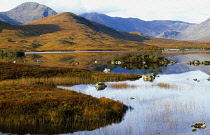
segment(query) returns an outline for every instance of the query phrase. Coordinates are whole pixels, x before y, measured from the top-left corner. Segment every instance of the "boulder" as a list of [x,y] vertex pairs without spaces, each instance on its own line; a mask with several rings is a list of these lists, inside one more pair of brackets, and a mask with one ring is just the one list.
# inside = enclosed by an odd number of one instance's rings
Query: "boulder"
[[196,66],[198,66],[200,63],[200,61],[198,60],[194,60],[192,63]]
[[198,123],[194,123],[194,124],[190,126],[196,128],[205,129],[206,128],[206,124],[201,122],[196,122]]
[[171,60],[168,62],[172,65],[174,65],[176,62],[177,61]]
[[156,76],[154,73],[149,73],[151,74],[147,74],[143,76],[143,80],[146,81],[148,81],[153,82]]
[[95,88],[98,90],[103,90],[108,86],[104,84],[106,83],[101,82],[98,82],[95,84]]
[[103,72],[106,73],[110,73],[110,69],[106,68],[105,68]]

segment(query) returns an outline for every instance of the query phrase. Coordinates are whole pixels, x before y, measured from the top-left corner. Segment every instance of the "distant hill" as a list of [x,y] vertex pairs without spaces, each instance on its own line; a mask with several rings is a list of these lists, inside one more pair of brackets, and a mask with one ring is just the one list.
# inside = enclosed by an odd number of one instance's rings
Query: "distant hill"
[[210,42],[210,18],[205,21],[199,24],[190,26],[184,30],[179,32],[177,31],[168,31],[161,33],[158,37],[171,39],[182,40],[194,40],[201,41]]
[[0,21],[6,22],[12,24],[24,24],[35,21],[35,20],[46,17],[51,16],[57,14],[55,11],[48,7],[47,6],[32,2],[26,2],[9,11],[5,12],[0,12]]
[[95,13],[85,13],[80,15],[84,17],[87,19],[89,19],[115,29],[119,31],[134,32],[132,31],[140,32],[147,36],[156,37],[163,33],[163,32],[171,30],[176,31],[182,31],[189,27],[189,26],[193,26],[195,24],[179,21],[161,20],[149,21],[145,21],[140,19],[134,18],[129,18],[111,17],[103,14]]
[[210,18],[205,21],[197,25],[193,26],[192,26],[181,32],[182,33],[178,35],[176,39],[187,40],[197,40],[201,41],[210,42]]

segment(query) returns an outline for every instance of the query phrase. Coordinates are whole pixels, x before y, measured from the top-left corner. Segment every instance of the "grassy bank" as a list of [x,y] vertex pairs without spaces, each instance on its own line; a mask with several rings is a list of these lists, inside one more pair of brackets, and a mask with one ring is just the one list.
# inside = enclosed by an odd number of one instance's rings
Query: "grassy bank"
[[83,83],[94,83],[100,81],[117,81],[137,78],[140,76],[134,75],[110,74],[100,73],[82,69],[61,68],[55,67],[55,68],[35,66],[7,63],[2,62],[0,72],[0,123],[0,131],[4,133],[12,133],[21,134],[30,133],[43,134],[66,133],[84,130],[92,130],[113,123],[117,123],[121,121],[128,107],[119,101],[115,101],[105,98],[96,98],[69,90],[64,90],[56,88],[56,85],[73,85]]

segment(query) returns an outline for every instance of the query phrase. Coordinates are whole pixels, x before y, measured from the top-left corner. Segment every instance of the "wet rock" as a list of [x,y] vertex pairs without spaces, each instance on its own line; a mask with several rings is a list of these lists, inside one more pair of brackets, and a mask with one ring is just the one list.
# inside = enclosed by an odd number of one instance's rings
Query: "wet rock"
[[172,65],[174,65],[176,62],[177,61],[171,60],[168,62]]
[[98,90],[103,90],[108,86],[104,84],[106,83],[101,82],[98,82],[95,84],[95,88]]
[[197,81],[197,79],[192,79],[195,81]]
[[193,133],[194,132],[198,130],[195,128],[192,129]]
[[187,64],[190,65],[193,63],[190,61],[188,61]]
[[105,68],[103,72],[106,73],[110,73],[110,69],[106,68]]
[[193,65],[197,66],[201,63],[200,62],[199,60],[195,60],[191,63],[193,63]]
[[194,123],[194,124],[190,126],[192,127],[201,129],[205,129],[206,128],[206,124],[201,122],[196,122],[198,123]]
[[149,73],[151,74],[147,74],[143,76],[143,80],[146,81],[148,81],[153,82],[156,76],[154,73]]
[[204,63],[203,61],[204,65],[210,65],[210,61],[204,61]]

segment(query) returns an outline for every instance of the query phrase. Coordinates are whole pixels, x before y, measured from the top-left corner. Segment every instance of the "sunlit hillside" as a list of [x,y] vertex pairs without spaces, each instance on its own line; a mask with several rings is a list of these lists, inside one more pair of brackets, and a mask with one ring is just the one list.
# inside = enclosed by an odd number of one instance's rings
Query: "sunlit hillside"
[[149,39],[145,36],[131,34],[127,33],[119,32],[113,29],[86,19],[71,13],[62,13],[56,15],[41,19],[25,25],[17,26],[12,25],[4,26],[7,24],[3,23],[3,30],[0,39],[1,39],[0,44],[0,48],[9,48],[19,46],[27,50],[33,51],[50,51],[73,50],[140,50],[148,45],[144,45],[141,41]]
[[121,50],[130,51],[148,49],[149,45],[157,46],[163,48],[177,48],[180,46],[188,46],[197,47],[201,46],[209,48],[209,44],[200,42],[191,42],[171,40],[165,39],[151,38],[134,32],[130,33],[124,32],[120,32],[106,26],[81,17],[69,12],[58,14],[56,15],[40,19],[28,24],[20,25],[11,25],[6,23],[0,22],[0,26],[1,26],[3,30],[0,34],[0,49],[21,47],[27,51],[68,51],[75,50],[73,51],[92,50]]

